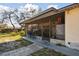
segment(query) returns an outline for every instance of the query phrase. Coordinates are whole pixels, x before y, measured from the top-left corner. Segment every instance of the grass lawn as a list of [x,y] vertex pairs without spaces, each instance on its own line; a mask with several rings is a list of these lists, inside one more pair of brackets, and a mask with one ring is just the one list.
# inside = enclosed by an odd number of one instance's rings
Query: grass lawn
[[22,38],[21,32],[12,32],[8,33],[0,33],[0,43],[3,43],[13,41],[18,40]]
[[57,52],[53,50],[45,48],[43,49],[42,49],[30,55],[35,56],[65,56],[65,55],[59,52]]
[[23,34],[19,32],[18,33],[14,32],[10,32],[12,33],[0,33],[0,53],[1,53],[13,50],[19,48],[30,45],[31,43],[32,45],[32,42],[25,40],[22,39],[22,36]]
[[3,35],[1,35],[0,38],[0,43],[3,43],[13,41],[21,39],[22,36],[18,35],[12,36],[7,35],[9,36],[5,35],[4,34],[4,38]]

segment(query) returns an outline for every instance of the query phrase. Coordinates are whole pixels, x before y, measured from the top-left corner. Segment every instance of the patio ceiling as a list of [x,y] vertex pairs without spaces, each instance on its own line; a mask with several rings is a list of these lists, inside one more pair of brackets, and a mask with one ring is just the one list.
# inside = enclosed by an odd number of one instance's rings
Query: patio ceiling
[[44,18],[32,21],[27,21],[26,24],[41,24],[48,23],[50,19],[50,17],[45,17],[47,18]]
[[57,12],[58,12],[58,10],[52,8],[48,9],[42,12],[38,15],[29,19],[26,20],[21,23],[33,23],[35,21],[36,23],[37,20],[41,20],[54,14]]

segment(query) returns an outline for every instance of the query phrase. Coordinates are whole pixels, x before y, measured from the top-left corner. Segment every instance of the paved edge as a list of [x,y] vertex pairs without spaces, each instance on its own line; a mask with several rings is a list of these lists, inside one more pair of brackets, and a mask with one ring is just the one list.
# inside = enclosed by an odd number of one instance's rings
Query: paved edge
[[59,46],[55,45],[57,44],[44,43],[44,41],[40,41],[37,39],[33,39],[33,40],[26,37],[23,37],[23,39],[28,40],[37,44],[38,45],[42,46],[43,47],[55,50],[57,52],[59,52],[69,56],[79,56],[79,51],[77,50],[72,49],[67,47]]
[[29,45],[26,47],[19,48],[15,50],[10,51],[0,54],[0,56],[28,56],[33,53],[43,48],[43,47],[38,45],[34,43],[30,45]]

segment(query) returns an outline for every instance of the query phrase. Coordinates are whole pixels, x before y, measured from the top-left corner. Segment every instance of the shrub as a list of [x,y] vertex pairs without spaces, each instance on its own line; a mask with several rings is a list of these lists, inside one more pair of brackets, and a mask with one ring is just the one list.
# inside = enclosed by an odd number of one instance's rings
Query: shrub
[[25,32],[24,31],[20,31],[20,35],[23,36],[25,35]]
[[14,36],[18,34],[16,32],[12,32],[11,35]]

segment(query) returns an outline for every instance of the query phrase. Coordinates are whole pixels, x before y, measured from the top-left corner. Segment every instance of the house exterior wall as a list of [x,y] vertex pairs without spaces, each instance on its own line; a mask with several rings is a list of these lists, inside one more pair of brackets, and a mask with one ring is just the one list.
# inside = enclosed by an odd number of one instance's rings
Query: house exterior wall
[[76,8],[69,10],[65,11],[65,45],[69,47],[74,49],[78,49],[79,51],[79,7],[77,8]]

